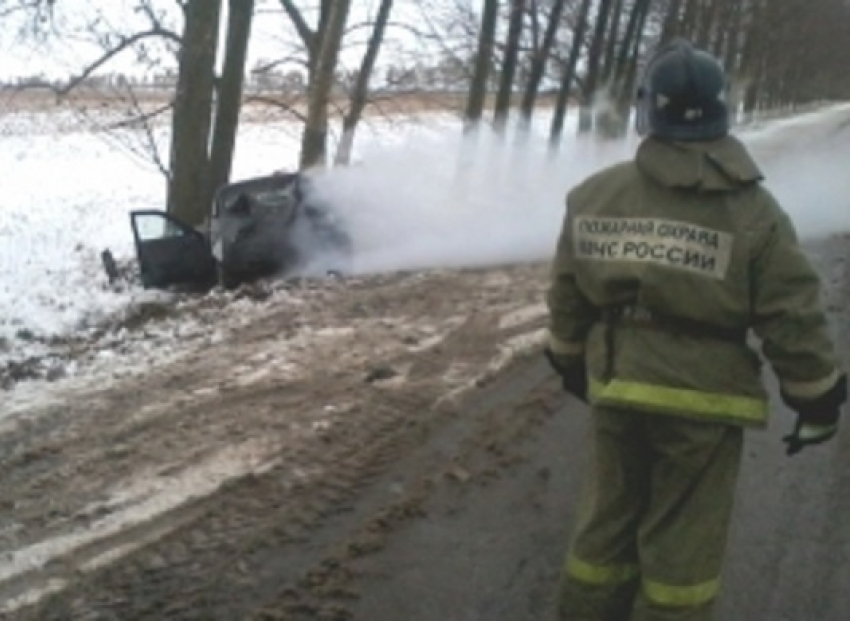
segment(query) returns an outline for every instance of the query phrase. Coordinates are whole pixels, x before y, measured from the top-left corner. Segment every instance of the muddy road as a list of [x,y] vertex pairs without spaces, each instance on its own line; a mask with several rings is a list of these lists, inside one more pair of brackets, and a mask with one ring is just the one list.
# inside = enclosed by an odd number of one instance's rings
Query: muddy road
[[[271,299],[265,316],[189,351],[181,358],[132,376],[58,392],[54,398],[10,408],[0,420],[0,618],[17,620],[120,619],[257,619],[397,621],[513,621],[554,619],[553,597],[587,455],[587,409],[563,393],[539,355],[544,317],[545,266],[531,265],[498,269],[406,274],[334,284]],[[770,431],[749,436],[718,620],[844,621],[850,612],[850,434],[846,424],[837,442],[788,460],[779,439],[791,425],[792,415],[778,405]],[[814,245],[812,251],[829,286],[828,302],[844,354],[850,350],[849,239]]]

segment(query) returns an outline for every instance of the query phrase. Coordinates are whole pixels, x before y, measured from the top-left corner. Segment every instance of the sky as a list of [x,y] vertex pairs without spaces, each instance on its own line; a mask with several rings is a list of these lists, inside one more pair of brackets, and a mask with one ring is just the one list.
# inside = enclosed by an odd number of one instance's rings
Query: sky
[[[103,0],[96,3],[85,0],[60,0],[54,9],[52,26],[54,31],[63,35],[32,40],[23,13],[0,21],[0,49],[3,53],[3,62],[0,66],[0,78],[39,75],[52,79],[61,79],[78,73],[80,68],[101,55],[101,47],[94,43],[86,25],[97,22],[97,32],[129,33],[145,29],[149,22],[133,10],[136,0]],[[257,0],[256,16],[253,24],[247,64],[249,68],[260,62],[289,58],[300,46],[289,21],[276,0]],[[429,0],[425,3],[414,0],[396,0],[392,21],[405,26],[390,28],[380,62],[397,61],[437,52],[437,48],[412,35],[410,27],[424,28],[421,10],[424,4],[439,6],[447,0]],[[353,29],[347,38],[347,46],[343,53],[343,62],[352,67],[359,63],[363,42],[369,31],[359,26],[367,22],[377,12],[378,0],[354,0],[348,24]],[[103,70],[137,75],[145,71],[130,51],[115,57]],[[173,0],[152,0],[154,6],[162,11],[164,23],[179,33],[182,20]],[[305,19],[311,24],[315,21],[315,13],[304,8]],[[442,10],[435,9],[430,12],[433,19],[439,19]],[[165,66],[173,63],[170,55],[166,54]],[[470,0],[475,7],[480,0]],[[301,2],[300,6],[314,4]]]

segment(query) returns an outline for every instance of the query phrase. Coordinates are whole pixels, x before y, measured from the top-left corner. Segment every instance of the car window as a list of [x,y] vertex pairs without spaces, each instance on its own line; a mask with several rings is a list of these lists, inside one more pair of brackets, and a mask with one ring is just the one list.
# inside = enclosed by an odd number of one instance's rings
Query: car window
[[294,203],[295,199],[294,187],[291,185],[285,188],[278,188],[255,192],[254,197],[258,202],[271,208],[285,208]]
[[260,205],[266,208],[275,209],[282,209],[287,208],[294,203],[296,199],[294,188],[290,186],[283,188],[272,188],[268,189],[256,188],[246,188],[240,193],[228,198],[225,202],[226,206],[225,211],[231,213],[250,213],[251,209],[237,208],[237,205],[242,205],[242,202],[247,201],[244,206],[256,205]]
[[186,234],[185,229],[176,223],[166,218],[159,214],[146,214],[135,216],[135,222],[140,240],[145,241],[156,239],[181,237]]
[[266,210],[281,211],[287,210],[300,201],[298,185],[298,177],[294,175],[280,175],[257,178],[232,184],[221,189],[216,199],[214,207],[214,217],[220,217],[222,213],[239,214],[246,215],[252,211],[250,207],[259,206]]

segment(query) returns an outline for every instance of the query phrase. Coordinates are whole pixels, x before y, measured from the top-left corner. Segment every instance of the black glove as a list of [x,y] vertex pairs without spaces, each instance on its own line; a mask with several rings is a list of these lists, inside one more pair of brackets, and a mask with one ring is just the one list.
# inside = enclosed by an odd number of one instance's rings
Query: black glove
[[814,400],[805,401],[791,397],[783,393],[782,397],[789,406],[797,411],[798,416],[793,432],[782,439],[787,444],[786,454],[792,456],[798,453],[807,446],[821,444],[833,438],[837,433],[841,405],[847,400],[847,375],[842,375],[831,390]]
[[[783,442],[787,444],[786,455],[792,456],[800,452],[804,447],[815,445],[826,442],[835,436],[838,430],[838,424],[829,425],[825,426],[821,425],[813,425],[802,422],[802,419],[798,418],[794,431],[790,434],[783,437]],[[838,416],[838,412],[836,410],[836,420]]]
[[559,374],[562,379],[562,385],[565,391],[575,396],[583,402],[587,403],[587,377],[586,366],[583,356],[561,356],[554,354],[549,348],[545,348],[544,353],[547,360],[554,370]]

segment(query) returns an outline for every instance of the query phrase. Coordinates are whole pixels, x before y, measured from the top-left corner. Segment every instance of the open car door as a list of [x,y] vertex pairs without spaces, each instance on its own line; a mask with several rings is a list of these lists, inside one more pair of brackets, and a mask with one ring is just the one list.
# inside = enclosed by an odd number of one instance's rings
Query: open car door
[[130,214],[142,284],[146,288],[159,288],[177,285],[200,289],[209,289],[216,284],[216,264],[211,252],[207,238],[197,230],[162,211],[134,211]]

